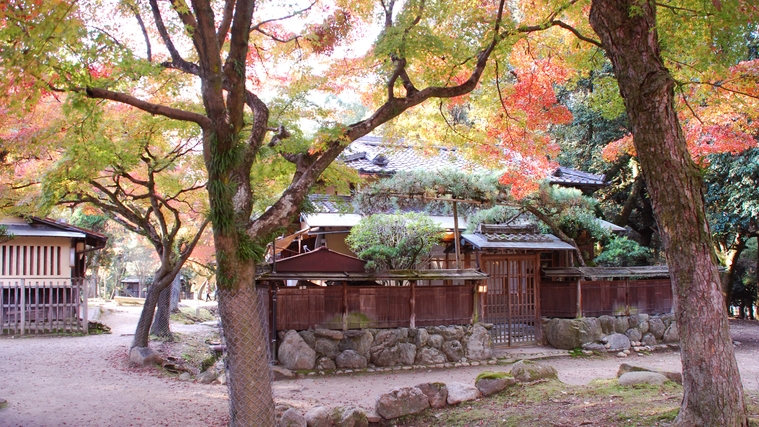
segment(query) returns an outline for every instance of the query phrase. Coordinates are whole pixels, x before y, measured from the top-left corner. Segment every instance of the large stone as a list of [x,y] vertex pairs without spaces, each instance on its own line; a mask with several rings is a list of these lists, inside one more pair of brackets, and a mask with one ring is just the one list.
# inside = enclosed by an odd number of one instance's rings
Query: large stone
[[400,343],[399,346],[399,356],[398,360],[401,365],[413,365],[415,361],[417,349],[416,345],[409,343]]
[[427,397],[419,388],[413,387],[405,387],[401,388],[397,388],[387,393],[381,395],[377,398],[376,405],[377,413],[385,419],[392,419],[411,414],[422,412],[429,407],[429,402]]
[[329,409],[325,407],[321,406],[317,406],[312,408],[306,412],[305,417],[308,427],[332,427],[334,426]]
[[643,371],[631,372],[621,375],[618,379],[619,386],[631,386],[641,384],[661,385],[668,381],[667,377],[659,373]]
[[657,369],[653,369],[637,366],[626,364],[621,364],[618,370],[617,375],[618,378],[627,373],[634,372],[654,372],[665,376],[671,381],[675,382],[682,385],[682,374],[679,372],[665,371]]
[[449,326],[441,329],[441,334],[445,341],[460,340],[464,335],[464,330],[462,326]]
[[665,326],[661,318],[657,317],[651,317],[649,320],[649,332],[651,332],[657,340],[661,340],[663,336],[665,330]]
[[663,335],[662,340],[666,343],[679,343],[679,335],[678,330],[677,323],[673,321],[665,331]]
[[653,346],[657,344],[657,341],[653,334],[649,333],[645,333],[642,338],[641,341],[643,345],[649,346]]
[[149,347],[133,347],[129,353],[129,359],[131,363],[140,366],[158,365],[162,365],[164,361],[159,354],[155,352]]
[[337,367],[345,369],[361,369],[366,368],[368,363],[366,358],[354,350],[345,350],[336,357],[335,362]]
[[616,333],[624,334],[629,328],[629,320],[627,317],[623,316],[619,316],[615,318],[614,329]]
[[454,405],[462,402],[475,400],[481,397],[481,392],[474,386],[457,382],[447,383],[448,392],[447,403],[450,405]]
[[305,417],[297,410],[293,408],[289,408],[283,413],[281,418],[278,424],[279,427],[307,427],[307,423]]
[[614,332],[614,327],[615,317],[608,315],[603,315],[598,317],[602,330],[602,334],[610,334]]
[[327,338],[335,341],[339,341],[344,338],[344,334],[342,331],[326,329],[317,329],[312,333],[318,338]]
[[278,380],[291,379],[295,377],[292,371],[280,365],[269,365],[271,374],[274,380]]
[[197,381],[202,384],[209,384],[216,380],[218,376],[212,369],[209,369],[205,371],[200,373],[196,378]]
[[444,342],[442,346],[442,351],[450,362],[458,362],[463,356],[464,358],[465,351],[463,347],[459,341],[455,340]]
[[502,372],[493,373],[493,372],[480,374],[474,386],[480,391],[483,396],[489,396],[500,392],[512,385],[516,384],[516,380],[510,373]]
[[377,366],[394,366],[398,364],[400,349],[398,345],[400,338],[400,331],[393,329],[378,332],[370,349],[370,354],[371,362]]
[[638,329],[634,328],[629,328],[625,333],[625,335],[629,338],[631,342],[640,342],[642,339],[642,335],[640,331]]
[[327,371],[336,370],[336,365],[334,360],[328,357],[324,356],[317,359],[315,366],[315,370]]
[[446,356],[439,350],[435,348],[431,347],[426,347],[418,350],[415,361],[416,364],[426,365],[430,365],[447,362]]
[[[316,337],[312,331],[300,331],[298,333],[305,342],[312,348],[315,346]],[[279,339],[284,340],[284,336]],[[288,332],[285,332],[285,337],[287,333]]]
[[490,359],[493,354],[493,346],[490,334],[490,332],[482,325],[478,323],[472,327],[471,334],[463,339],[462,342],[465,348],[465,355],[468,360],[481,360]]
[[443,383],[425,383],[415,386],[419,389],[427,396],[430,406],[437,409],[445,407],[447,403],[448,391],[447,386]]
[[415,339],[415,345],[419,348],[426,346],[430,336],[429,332],[425,329],[421,328],[416,331],[418,332],[417,333]]
[[328,357],[332,359],[336,358],[340,351],[336,342],[330,339],[326,338],[320,338],[315,341],[314,350],[319,354]]
[[374,341],[374,337],[371,332],[367,330],[363,330],[357,337],[353,338],[354,342],[356,346],[355,350],[362,355],[368,359],[369,357],[371,347]]
[[344,337],[338,344],[338,350],[342,352],[342,351],[349,350],[356,350],[357,345],[353,339],[346,337]]
[[581,347],[585,344],[596,341],[601,337],[603,331],[600,320],[593,318],[584,318],[580,319],[552,319],[547,323],[546,338],[549,344],[555,348],[568,350]]
[[583,344],[582,348],[585,350],[590,351],[596,353],[606,353],[607,351],[606,347],[602,344],[595,342],[591,343]]
[[641,334],[646,334],[649,330],[649,324],[648,320],[644,320],[646,321],[641,321],[639,322],[637,327],[638,331],[640,331]]
[[439,334],[431,334],[428,340],[427,345],[433,348],[440,349],[444,341],[444,338]]
[[366,415],[360,408],[352,407],[339,407],[334,409],[331,414],[331,417],[336,427],[368,427],[369,423]]
[[601,342],[608,345],[607,351],[612,352],[619,351],[623,351],[629,349],[631,345],[630,339],[626,335],[619,333],[614,333],[601,338]]
[[311,370],[315,367],[316,353],[303,339],[296,331],[292,330],[287,332],[282,342],[279,347],[278,354],[279,362],[285,367],[292,370]]
[[596,341],[603,335],[603,333],[600,321],[596,318],[590,317],[586,317],[579,319],[579,325],[578,336],[581,343],[584,344]]
[[543,379],[557,379],[557,373],[556,369],[549,365],[545,365],[527,360],[521,360],[512,365],[510,372],[516,380],[523,383],[532,382]]

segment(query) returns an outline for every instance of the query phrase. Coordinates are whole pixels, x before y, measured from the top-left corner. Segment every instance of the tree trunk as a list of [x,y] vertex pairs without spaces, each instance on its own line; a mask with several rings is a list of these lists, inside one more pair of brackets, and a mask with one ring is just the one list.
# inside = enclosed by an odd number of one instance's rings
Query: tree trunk
[[152,324],[155,310],[160,294],[162,290],[157,288],[155,285],[151,285],[146,294],[145,301],[135,332],[134,338],[130,348],[139,347],[148,347],[151,324]]
[[634,143],[652,201],[658,224],[664,243],[673,286],[675,314],[680,336],[684,394],[676,425],[681,426],[748,426],[741,382],[733,350],[714,252],[704,209],[703,186],[698,169],[691,159],[674,107],[674,81],[661,60],[656,29],[655,3],[630,0],[594,0],[590,11],[590,23],[598,35],[613,65],[633,131]]
[[160,292],[157,304],[157,309],[150,330],[150,334],[153,335],[166,338],[171,337],[170,322],[170,312],[171,314],[170,305],[173,286],[168,286]]
[[722,284],[723,294],[726,308],[729,312],[732,303],[733,295],[733,283],[735,276],[735,267],[736,269],[738,259],[746,247],[746,239],[742,234],[737,234],[732,244],[725,255],[723,261],[726,267],[726,272],[722,278]]
[[235,291],[220,287],[218,291],[219,295],[219,306],[227,352],[226,368],[230,407],[230,427],[245,427],[250,426],[275,427],[275,416],[267,349],[269,338],[258,311],[259,304],[252,278],[249,283],[239,285]]

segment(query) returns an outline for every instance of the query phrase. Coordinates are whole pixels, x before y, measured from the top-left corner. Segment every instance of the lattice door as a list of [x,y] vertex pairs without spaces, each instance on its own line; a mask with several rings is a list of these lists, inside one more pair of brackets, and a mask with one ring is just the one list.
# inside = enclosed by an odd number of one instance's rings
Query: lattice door
[[509,345],[535,342],[539,333],[536,315],[538,297],[536,287],[536,267],[538,261],[535,256],[482,256],[482,269],[489,274],[488,285],[484,318],[485,322],[495,324],[492,333],[492,338],[495,344],[505,344]]

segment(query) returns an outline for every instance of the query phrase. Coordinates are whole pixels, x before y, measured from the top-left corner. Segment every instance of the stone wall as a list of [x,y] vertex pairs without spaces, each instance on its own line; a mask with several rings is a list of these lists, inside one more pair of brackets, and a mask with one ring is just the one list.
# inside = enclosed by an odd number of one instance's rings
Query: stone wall
[[342,331],[323,329],[304,331],[284,331],[279,333],[278,359],[280,364],[290,370],[300,370],[371,369],[377,367],[386,367],[447,364],[486,360],[493,358],[493,344],[489,333],[493,325],[478,323],[473,325],[386,329],[366,329]]
[[637,314],[626,316],[610,316],[590,317],[574,319],[543,318],[543,325],[544,337],[548,344],[556,348],[568,350],[578,348],[599,352],[623,351],[632,348],[651,348],[680,342],[674,314],[660,315]]

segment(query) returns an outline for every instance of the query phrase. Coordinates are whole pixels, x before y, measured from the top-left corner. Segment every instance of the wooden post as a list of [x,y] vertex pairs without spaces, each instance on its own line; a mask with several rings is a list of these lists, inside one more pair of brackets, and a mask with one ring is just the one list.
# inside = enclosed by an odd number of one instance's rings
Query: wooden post
[[411,329],[416,328],[416,322],[415,324],[416,318],[415,306],[416,288],[416,281],[411,279],[410,284],[410,290],[411,288],[410,295],[409,305],[410,311],[410,321],[409,323]]
[[535,254],[535,258],[533,268],[534,293],[535,303],[535,338],[538,343],[542,342],[542,322],[540,298],[541,285],[540,262],[540,254],[539,252]]
[[25,297],[25,280],[20,278],[20,297],[19,301],[20,321],[21,331],[20,329],[20,334],[23,335],[25,334],[26,308],[25,305],[26,300]]
[[582,277],[578,277],[576,284],[577,290],[577,313],[576,317],[580,319],[583,315],[582,304],[582,296],[581,285]]
[[343,331],[348,331],[348,300],[347,281],[342,282],[343,287],[342,304],[342,327]]
[[84,335],[88,335],[88,285],[87,281],[83,278],[81,278],[82,284],[81,290],[82,294],[82,308],[83,314],[82,319],[83,325],[82,323],[82,328]]
[[457,202],[453,201],[453,206],[454,231],[454,235],[456,266],[457,269],[461,269],[460,251],[459,230],[458,223],[457,206]]

